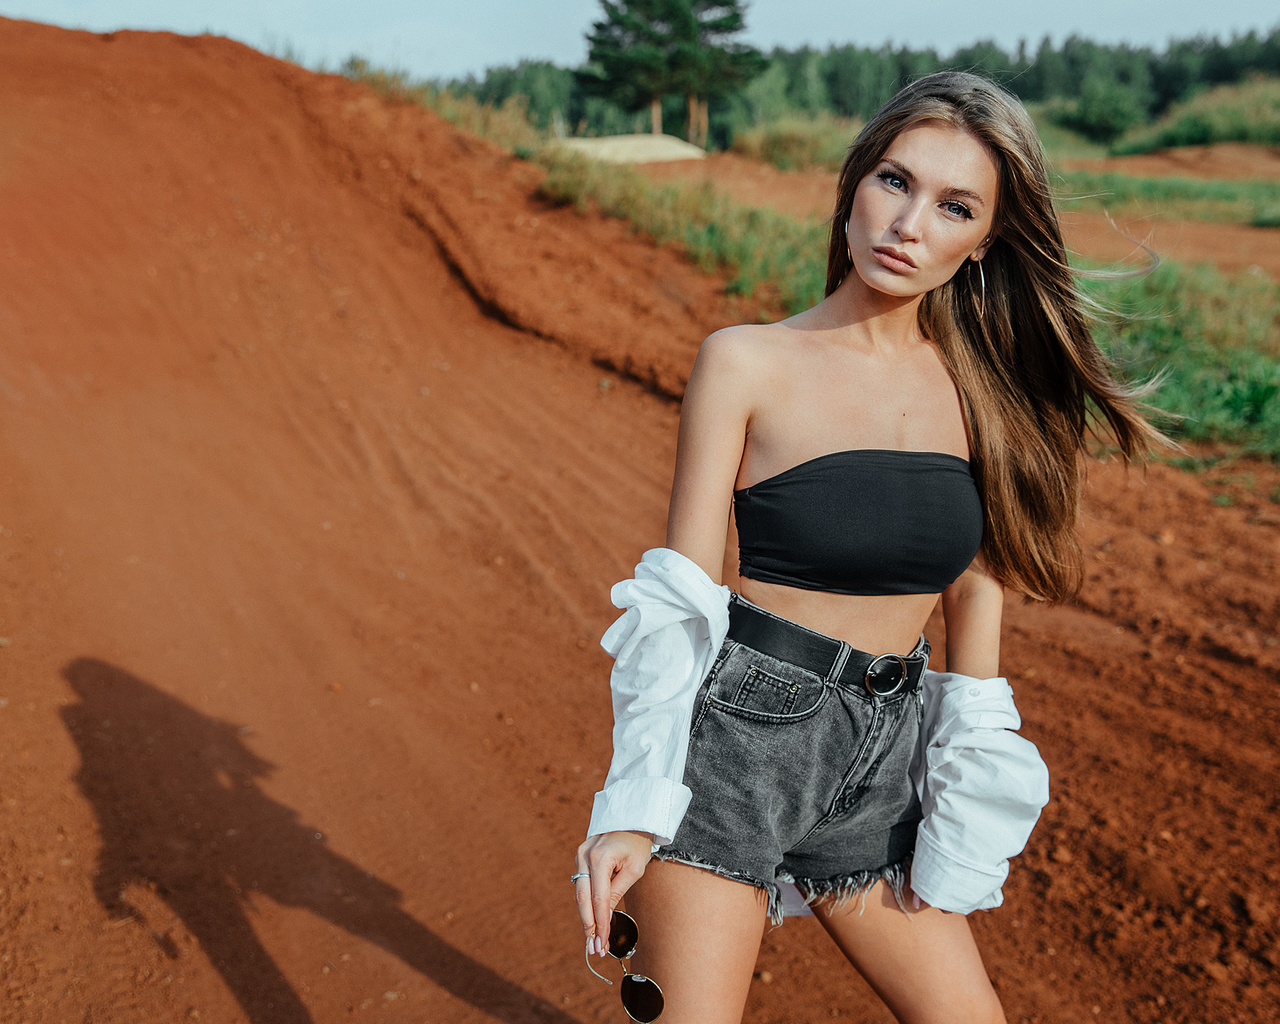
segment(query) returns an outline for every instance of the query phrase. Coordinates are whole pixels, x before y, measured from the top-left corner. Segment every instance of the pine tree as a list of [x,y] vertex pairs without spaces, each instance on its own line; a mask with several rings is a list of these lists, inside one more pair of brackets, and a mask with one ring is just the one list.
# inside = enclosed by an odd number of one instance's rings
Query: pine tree
[[587,37],[589,47],[588,68],[575,73],[585,93],[602,97],[631,112],[650,107],[653,134],[662,134],[662,98],[676,90],[677,80],[672,61],[677,45],[675,25],[682,9],[688,7],[690,0],[601,0],[604,18],[596,22]]
[[745,29],[745,5],[742,1],[682,0],[677,11],[675,64],[677,84],[686,97],[688,113],[688,140],[705,148],[707,142],[709,99],[730,94],[746,84],[767,67],[767,61],[756,49],[730,39]]
[[758,50],[729,40],[745,28],[743,1],[715,2],[708,0],[601,0],[604,17],[587,36],[589,46],[588,67],[575,75],[586,93],[603,97],[631,112],[650,107],[653,133],[661,134],[661,101],[667,94],[684,93],[688,107],[688,138],[706,146],[708,98],[727,94],[741,87],[764,68],[766,62]]

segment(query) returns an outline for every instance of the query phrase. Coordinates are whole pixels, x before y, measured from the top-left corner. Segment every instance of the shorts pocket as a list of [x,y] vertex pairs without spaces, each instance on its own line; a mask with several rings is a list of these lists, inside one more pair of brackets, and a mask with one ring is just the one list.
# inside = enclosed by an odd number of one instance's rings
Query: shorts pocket
[[711,682],[707,698],[708,703],[727,712],[758,721],[796,721],[814,714],[825,702],[829,689],[817,674],[738,644],[721,665]]
[[690,731],[691,739],[696,737],[702,722],[707,712],[710,693],[718,674],[732,653],[739,645],[731,639],[726,638],[717,654],[712,666],[700,685],[695,697]]

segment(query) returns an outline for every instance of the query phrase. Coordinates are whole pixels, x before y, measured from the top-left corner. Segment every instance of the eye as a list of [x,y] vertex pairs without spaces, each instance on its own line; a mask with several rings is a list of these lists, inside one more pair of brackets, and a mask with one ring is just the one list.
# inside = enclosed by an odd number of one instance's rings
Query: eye
[[956,200],[952,200],[942,203],[943,207],[948,213],[963,219],[973,219],[973,212],[963,203]]
[[877,172],[876,177],[884,182],[892,188],[905,191],[907,187],[905,179],[898,173],[890,169],[887,169]]

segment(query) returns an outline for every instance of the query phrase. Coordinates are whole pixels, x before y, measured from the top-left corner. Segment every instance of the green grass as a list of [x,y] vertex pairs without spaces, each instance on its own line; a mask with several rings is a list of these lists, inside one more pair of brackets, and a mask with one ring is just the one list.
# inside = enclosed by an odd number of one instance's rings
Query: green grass
[[1221,142],[1247,142],[1274,145],[1280,144],[1280,78],[1258,78],[1246,83],[1215,88],[1174,106],[1158,122],[1131,130],[1110,148],[1115,155],[1145,153],[1164,148],[1191,145],[1204,145]]
[[1205,220],[1219,222],[1251,223],[1257,226],[1277,226],[1273,221],[1280,220],[1280,182],[1263,180],[1241,181],[1134,177],[1113,172],[1061,171],[1054,174],[1056,192],[1060,201],[1072,208],[1104,208],[1113,213],[1156,214],[1166,218]]
[[1122,315],[1097,326],[1096,337],[1132,380],[1162,375],[1151,403],[1179,418],[1168,425],[1173,435],[1193,441],[1224,442],[1243,446],[1248,451],[1280,458],[1280,286],[1262,276],[1246,273],[1227,275],[1207,266],[1189,267],[1166,262],[1147,276],[1116,281],[1083,281],[1086,292]]
[[794,312],[820,301],[825,285],[827,232],[824,226],[800,222],[771,211],[745,207],[731,202],[708,182],[686,186],[654,184],[632,167],[601,164],[549,145],[536,156],[549,171],[540,188],[544,197],[556,203],[573,204],[583,211],[594,205],[604,215],[624,219],[660,243],[678,241],[701,269],[726,271],[730,293],[750,295],[760,283],[775,283],[784,306]]

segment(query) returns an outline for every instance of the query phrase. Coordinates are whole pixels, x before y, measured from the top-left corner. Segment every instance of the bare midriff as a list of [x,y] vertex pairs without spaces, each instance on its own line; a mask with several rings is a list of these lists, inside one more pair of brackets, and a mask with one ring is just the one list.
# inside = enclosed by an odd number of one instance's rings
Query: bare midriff
[[740,595],[759,607],[820,633],[846,641],[856,649],[875,655],[886,653],[908,654],[913,650],[939,598],[939,594],[867,595],[842,595],[769,583],[738,576],[735,588]]

